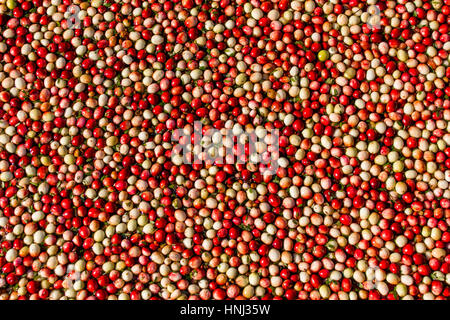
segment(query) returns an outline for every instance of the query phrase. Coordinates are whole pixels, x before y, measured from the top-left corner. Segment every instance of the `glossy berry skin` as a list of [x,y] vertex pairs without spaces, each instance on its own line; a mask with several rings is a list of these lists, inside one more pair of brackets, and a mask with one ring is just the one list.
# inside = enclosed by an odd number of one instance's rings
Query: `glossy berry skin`
[[361,0],[327,1],[158,0],[101,1],[79,4],[72,1],[6,0],[0,7],[0,300],[179,300],[449,300],[450,133],[449,1],[379,1],[374,5]]

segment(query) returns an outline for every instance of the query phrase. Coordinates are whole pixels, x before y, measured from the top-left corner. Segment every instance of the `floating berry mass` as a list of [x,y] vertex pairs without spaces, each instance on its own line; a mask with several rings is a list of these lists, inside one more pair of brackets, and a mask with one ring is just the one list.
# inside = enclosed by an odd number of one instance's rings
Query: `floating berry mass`
[[222,0],[218,1],[180,0],[0,0],[0,300],[72,299],[129,300],[219,299],[360,300],[450,300],[450,85],[450,0],[329,0]]

